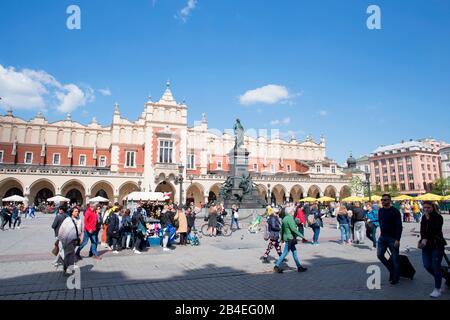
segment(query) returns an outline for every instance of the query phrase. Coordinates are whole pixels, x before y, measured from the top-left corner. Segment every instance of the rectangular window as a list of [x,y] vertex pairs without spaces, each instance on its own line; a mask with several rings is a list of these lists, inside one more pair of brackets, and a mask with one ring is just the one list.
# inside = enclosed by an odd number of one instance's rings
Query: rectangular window
[[217,168],[218,170],[222,170],[222,161],[218,161],[217,164]]
[[389,164],[392,165],[394,164],[394,159],[389,159]]
[[79,160],[79,166],[86,166],[86,155],[80,155]]
[[25,155],[24,163],[27,164],[32,164],[33,157],[33,153],[31,152],[26,152]]
[[290,173],[291,171],[291,165],[287,165],[287,172]]
[[396,170],[395,172],[395,167],[391,167],[391,173],[395,174]]
[[[331,166],[331,171],[334,175],[336,172],[336,166]],[[366,166],[366,172],[368,172],[368,166]]]
[[60,165],[60,155],[59,153],[55,153],[54,155],[53,153],[53,165]]
[[433,175],[429,174],[429,180],[432,180],[432,176]]
[[408,165],[407,168],[408,172],[412,172],[413,170],[413,169],[412,165]]
[[399,178],[400,176],[400,181],[404,181],[405,176],[403,175],[405,174],[400,174]]
[[275,173],[275,169],[273,164],[271,164],[270,167],[270,171],[271,173]]
[[399,172],[403,172],[404,170],[403,165],[399,165]]
[[380,182],[380,177],[376,177],[376,183],[379,184]]
[[433,165],[433,171],[436,171],[436,165]]
[[135,159],[136,153],[135,151],[127,151],[126,154],[126,160],[125,167],[128,168],[132,168],[136,167]]
[[2,150],[0,150],[0,163],[3,163],[4,153],[4,151]]
[[428,169],[426,170],[431,171],[431,167],[428,163],[427,168]]
[[396,182],[396,176],[395,175],[391,175],[391,181]]
[[411,180],[409,181],[414,180],[414,175],[412,174],[408,174],[408,179]]
[[421,175],[423,176],[423,180],[426,180],[426,174],[424,173]]
[[400,185],[401,191],[405,191],[406,190],[406,186],[404,183]]
[[387,176],[383,176],[383,182],[387,182],[388,181],[388,177]]
[[382,165],[386,165],[386,160],[384,159],[382,160],[381,161]]
[[187,157],[187,169],[195,169],[195,155],[193,154],[189,154]]
[[258,172],[258,165],[256,162],[254,165],[253,163],[253,168],[254,172]]
[[420,156],[420,160],[423,161],[424,161],[424,156]]
[[387,174],[388,172],[387,168],[384,168],[383,170],[383,174]]
[[316,172],[319,173],[321,172],[321,166],[320,165],[316,165]]
[[102,167],[106,167],[106,156],[101,156],[99,160],[99,166]]
[[425,170],[425,165],[423,163],[421,166],[422,170]]
[[159,147],[159,162],[162,163],[173,163],[173,160],[172,156],[173,152],[173,141],[167,140],[160,140]]
[[409,185],[409,189],[411,190],[415,190],[415,187],[414,183],[410,183]]

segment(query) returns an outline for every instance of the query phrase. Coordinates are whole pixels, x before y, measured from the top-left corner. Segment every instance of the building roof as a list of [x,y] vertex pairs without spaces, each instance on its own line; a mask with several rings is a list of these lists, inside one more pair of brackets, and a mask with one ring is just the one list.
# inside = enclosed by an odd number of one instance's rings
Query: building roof
[[403,149],[412,149],[417,150],[424,149],[431,150],[431,148],[428,144],[413,140],[414,141],[409,141],[391,145],[378,147],[377,149],[372,152],[372,153],[376,153],[385,152]]

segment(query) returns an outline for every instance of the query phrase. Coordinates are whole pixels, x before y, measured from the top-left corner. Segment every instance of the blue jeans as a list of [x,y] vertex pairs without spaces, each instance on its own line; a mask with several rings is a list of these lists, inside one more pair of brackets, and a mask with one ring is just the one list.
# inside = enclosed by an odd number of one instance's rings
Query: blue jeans
[[[391,276],[390,279],[397,282],[400,278],[400,272],[399,253],[399,249],[394,246],[396,240],[394,238],[386,237],[381,236],[378,240],[377,256],[380,261],[384,264],[389,271]],[[385,256],[388,247],[390,251],[392,256],[392,266],[388,261]]]
[[313,226],[312,228],[314,233],[313,238],[313,243],[318,243],[318,241],[320,233],[320,227],[316,226]]
[[349,225],[347,224],[340,224],[339,226],[341,233],[341,241],[348,241],[349,239]]
[[237,229],[240,229],[238,222],[238,219],[233,217],[231,223],[231,227],[230,227],[232,230],[234,223],[235,223],[237,227]]
[[[287,242],[286,241],[285,246],[282,254],[279,258],[275,265],[275,266],[279,268],[281,264],[288,254],[289,252],[289,243]],[[301,265],[297,255],[297,251],[294,246],[294,250],[290,251],[292,252],[292,255],[296,264],[297,268],[301,267]]]
[[379,227],[375,227],[375,225],[372,229],[370,234],[368,238],[373,242],[373,246],[375,249],[377,242],[376,236],[377,228]]
[[80,255],[81,250],[86,246],[89,240],[90,240],[91,244],[90,251],[90,255],[91,253],[95,256],[99,256],[98,251],[97,253],[98,238],[98,234],[97,232],[89,233],[86,231],[84,231],[83,241],[81,245],[79,247],[76,253],[78,255]]
[[444,251],[441,247],[441,249],[423,249],[422,254],[423,264],[426,270],[434,277],[435,283],[435,288],[440,289],[442,282],[442,278],[441,263],[444,255]]

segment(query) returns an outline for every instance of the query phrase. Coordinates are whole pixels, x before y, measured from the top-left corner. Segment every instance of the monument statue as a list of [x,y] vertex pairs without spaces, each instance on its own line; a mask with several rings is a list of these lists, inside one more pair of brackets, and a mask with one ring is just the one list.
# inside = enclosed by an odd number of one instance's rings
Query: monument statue
[[244,145],[244,129],[239,119],[236,119],[236,122],[234,126],[235,140],[235,149],[238,149],[239,147]]
[[250,194],[253,189],[253,183],[249,173],[246,177],[245,174],[244,174],[240,183],[239,186],[243,191],[244,194]]

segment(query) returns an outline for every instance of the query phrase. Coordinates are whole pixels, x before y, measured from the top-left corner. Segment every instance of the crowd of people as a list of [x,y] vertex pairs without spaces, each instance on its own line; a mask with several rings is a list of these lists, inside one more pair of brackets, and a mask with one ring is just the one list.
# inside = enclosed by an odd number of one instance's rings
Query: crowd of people
[[172,204],[162,204],[151,211],[147,211],[142,201],[134,209],[125,208],[117,203],[113,206],[109,206],[92,203],[87,206],[81,219],[81,208],[76,205],[70,207],[60,206],[53,222],[52,226],[55,236],[55,245],[53,252],[56,256],[54,263],[56,267],[62,264],[64,273],[68,275],[67,268],[83,258],[81,253],[90,241],[89,257],[100,260],[102,259],[98,251],[99,244],[116,255],[123,250],[132,250],[136,254],[140,254],[149,244],[149,238],[160,239],[164,251],[170,251],[175,241],[179,237],[179,245],[187,245],[195,225],[195,220],[198,209],[191,205],[185,208],[178,207]]
[[6,224],[11,230],[15,229],[19,230],[22,222],[22,217],[26,218],[35,218],[36,209],[33,205],[26,206],[22,204],[16,205],[12,203],[0,208],[0,217],[1,219],[0,230],[5,231]]
[[[320,230],[323,226],[323,217],[330,215],[337,218],[337,225],[341,232],[341,244],[363,244],[366,237],[372,241],[373,246],[377,251],[377,257],[390,273],[389,280],[392,285],[398,285],[402,271],[400,255],[400,244],[403,227],[403,223],[412,222],[408,213],[412,213],[415,221],[420,223],[420,239],[417,247],[422,250],[422,259],[425,270],[433,276],[435,284],[430,296],[434,298],[441,296],[442,292],[450,287],[450,280],[447,273],[446,284],[442,285],[444,274],[441,266],[447,243],[443,235],[443,218],[436,203],[427,201],[416,203],[403,202],[394,206],[390,194],[384,194],[381,199],[381,207],[378,202],[354,203],[338,203],[320,208],[318,204],[299,203],[295,204],[289,203],[281,207],[272,208],[268,206],[266,212],[268,216],[265,240],[269,241],[266,251],[262,257],[262,263],[268,263],[270,251],[275,248],[279,257],[274,267],[274,272],[279,273],[283,272],[281,265],[290,251],[296,264],[298,272],[304,272],[308,270],[301,265],[296,248],[297,238],[301,238],[303,242],[319,245]],[[313,241],[308,241],[305,237],[305,230],[309,226],[313,233]],[[280,246],[285,242],[284,251]],[[391,259],[385,257],[387,251]],[[378,229],[380,234],[377,239]]]

